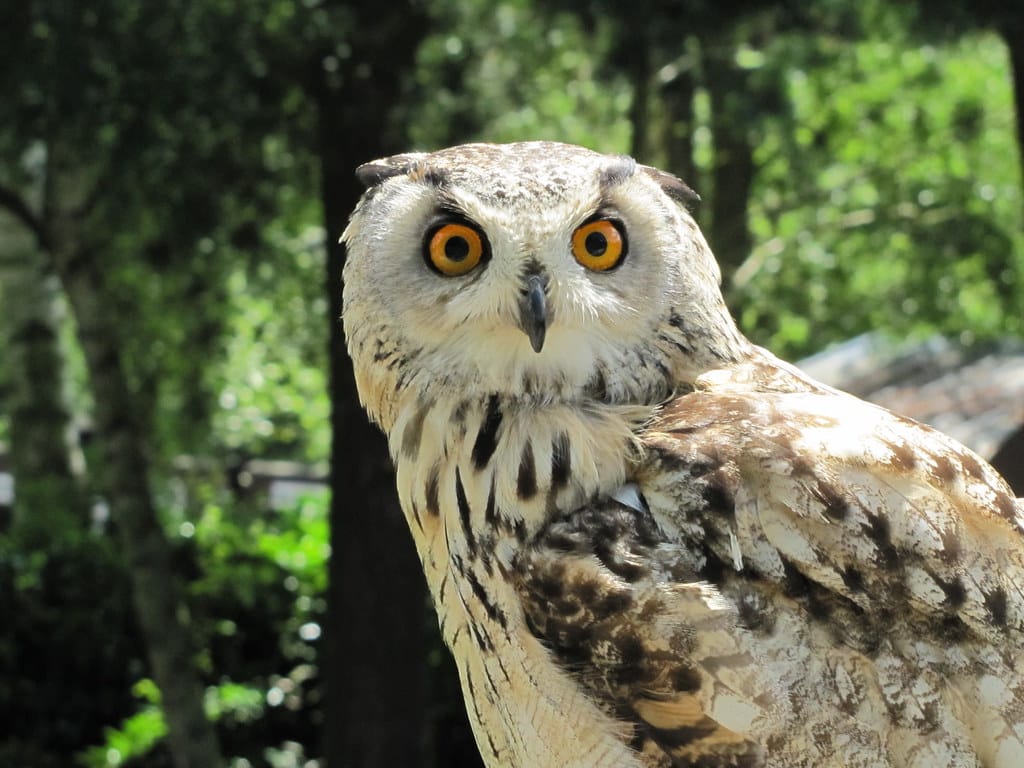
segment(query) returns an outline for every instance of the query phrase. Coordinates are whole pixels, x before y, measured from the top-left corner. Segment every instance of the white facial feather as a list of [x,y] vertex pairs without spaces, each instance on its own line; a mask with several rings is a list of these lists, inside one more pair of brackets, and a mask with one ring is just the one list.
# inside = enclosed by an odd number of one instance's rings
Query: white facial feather
[[[406,368],[402,386],[462,392],[468,389],[527,397],[543,393],[554,399],[577,400],[598,379],[610,400],[647,401],[668,396],[675,380],[690,378],[745,346],[720,300],[716,265],[690,215],[640,168],[617,158],[562,145],[510,145],[519,149],[511,153],[504,147],[475,148],[468,154],[486,159],[494,179],[460,175],[459,153],[454,150],[418,157],[419,164],[378,184],[361,204],[344,236],[350,252],[345,270],[345,325],[352,355],[378,354],[377,341],[383,337],[416,360],[415,369]],[[444,277],[429,267],[423,256],[425,234],[438,213],[454,209],[482,230],[490,246],[491,258],[463,277]],[[570,249],[574,230],[600,211],[622,222],[628,245],[627,257],[614,269],[604,272],[590,271],[575,260]],[[545,275],[550,320],[542,352],[535,352],[519,323],[524,274],[533,269]],[[367,403],[383,402],[397,386],[397,375],[367,384],[374,392],[361,392]],[[707,328],[716,328],[717,338],[699,337]],[[623,176],[608,182],[609,168]],[[690,328],[700,330],[697,337],[687,337]],[[685,328],[672,328],[672,316]],[[524,153],[530,162],[516,165]],[[537,163],[541,152],[547,165]]]

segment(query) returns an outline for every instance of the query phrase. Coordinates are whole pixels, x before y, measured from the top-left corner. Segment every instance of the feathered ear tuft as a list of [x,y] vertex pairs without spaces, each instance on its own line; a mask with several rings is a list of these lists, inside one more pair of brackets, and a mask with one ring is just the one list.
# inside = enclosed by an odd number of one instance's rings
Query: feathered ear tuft
[[687,207],[701,200],[700,196],[681,179],[672,174],[650,166],[640,166],[640,170],[656,182],[668,196]]
[[356,177],[366,188],[371,188],[395,176],[409,173],[414,167],[425,155],[421,153],[405,153],[375,160],[361,165],[356,169]]

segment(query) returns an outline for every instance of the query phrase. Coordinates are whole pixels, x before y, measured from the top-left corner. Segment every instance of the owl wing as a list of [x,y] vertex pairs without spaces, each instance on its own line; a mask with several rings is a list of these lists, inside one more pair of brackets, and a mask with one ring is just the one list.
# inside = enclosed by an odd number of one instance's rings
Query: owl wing
[[770,758],[788,765],[978,764],[1017,765],[1024,752],[1024,684],[1017,669],[1024,623],[1024,513],[1001,478],[979,458],[939,432],[837,392],[811,388],[797,392],[744,392],[729,389],[688,393],[668,405],[641,438],[646,452],[634,475],[644,502],[635,508],[609,500],[592,504],[554,522],[517,561],[517,586],[530,630],[609,713],[633,727],[633,745],[651,766],[761,766]]
[[778,584],[804,579],[823,595],[833,595],[867,612],[912,613],[948,629],[954,623],[981,637],[1004,644],[1010,635],[1019,642],[1024,623],[1024,513],[1004,480],[980,458],[941,432],[846,395],[834,392],[749,393],[698,391],[680,398],[666,408],[645,436],[649,460],[641,470],[641,485],[657,518],[726,566]]
[[554,658],[608,713],[633,730],[631,744],[650,766],[711,766],[753,768],[764,765],[762,748],[744,733],[771,703],[737,626],[737,611],[710,585],[697,578],[691,553],[665,537],[642,504],[635,508],[611,500],[598,502],[554,522],[516,562],[516,582],[529,630],[547,646]]
[[[1024,510],[1000,476],[980,458],[940,432],[830,389],[744,393],[728,387],[693,392],[671,403],[643,436],[648,456],[637,477],[658,526],[699,553],[698,574],[716,584],[741,610],[744,625],[757,635],[749,647],[760,653],[767,678],[786,686],[789,726],[779,723],[763,731],[794,765],[848,765],[851,754],[865,755],[864,765],[1024,766],[1024,569]],[[794,762],[807,752],[819,755],[808,763]]]

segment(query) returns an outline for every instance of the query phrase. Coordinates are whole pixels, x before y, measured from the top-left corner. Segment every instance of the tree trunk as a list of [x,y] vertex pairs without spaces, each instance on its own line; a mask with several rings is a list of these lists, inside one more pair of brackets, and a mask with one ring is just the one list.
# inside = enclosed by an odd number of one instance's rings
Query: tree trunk
[[409,8],[387,13],[380,5],[364,0],[352,12],[373,22],[376,35],[364,37],[342,78],[324,72],[320,56],[312,57],[307,83],[318,110],[321,165],[321,190],[327,239],[327,277],[332,442],[331,453],[331,548],[327,623],[324,646],[327,666],[327,701],[326,758],[331,768],[386,768],[430,765],[426,747],[433,706],[426,684],[428,671],[428,613],[425,583],[407,525],[398,505],[393,473],[384,435],[368,421],[359,404],[340,320],[344,250],[338,239],[362,190],[354,175],[356,165],[406,147],[386,130],[390,108],[399,98],[402,78],[427,27],[421,19],[410,18]]
[[626,67],[633,90],[633,96],[629,112],[629,116],[632,128],[631,155],[644,163],[649,154],[650,93],[652,76],[651,69],[651,55],[648,44],[648,37],[642,24],[637,24],[628,37],[625,45]]
[[16,490],[12,530],[21,545],[29,548],[52,547],[54,542],[81,534],[87,526],[87,507],[73,471],[70,418],[64,403],[63,385],[64,361],[58,345],[57,310],[58,285],[48,266],[48,257],[33,239],[22,234],[22,228],[0,219],[0,275],[0,304],[4,309],[1,317],[6,359],[7,410],[10,416],[11,464]]
[[[146,645],[152,676],[162,694],[162,708],[167,722],[169,745],[175,768],[215,768],[223,764],[212,723],[205,716],[203,707],[204,689],[194,664],[188,618],[182,587],[172,565],[172,551],[161,527],[149,486],[148,446],[135,398],[126,379],[121,352],[117,344],[119,319],[115,316],[104,285],[103,270],[97,254],[86,248],[79,232],[79,218],[53,202],[63,200],[57,172],[51,171],[50,203],[47,207],[48,237],[56,268],[73,312],[93,392],[97,439],[101,443],[103,466],[94,468],[94,474],[102,479],[121,546],[132,580],[134,606]],[[51,151],[51,168],[57,168],[59,158]]]
[[664,110],[664,119],[662,143],[665,151],[666,161],[666,170],[678,176],[700,194],[700,188],[698,174],[694,158],[694,149],[693,136],[696,127],[694,109],[694,100],[696,92],[696,80],[692,65],[681,69],[673,79],[661,87],[661,99]]
[[1018,14],[1009,14],[1000,26],[1000,31],[1008,49],[1012,75],[1014,104],[1016,119],[1016,133],[1022,188],[1024,188],[1024,15]]
[[711,101],[711,127],[714,145],[714,157],[712,171],[712,193],[708,239],[722,269],[723,286],[727,293],[733,274],[749,255],[753,243],[747,220],[748,200],[755,170],[749,134],[749,122],[751,110],[746,107],[751,95],[745,73],[716,51],[704,58],[704,70]]
[[427,671],[426,635],[427,607],[425,585],[408,528],[397,503],[393,472],[383,434],[369,422],[360,407],[340,322],[343,249],[336,241],[358,196],[353,174],[355,159],[326,137],[342,135],[336,128],[336,105],[321,110],[322,134],[325,139],[322,167],[322,196],[328,235],[328,289],[330,297],[330,370],[332,439],[331,456],[331,548],[328,626],[328,764],[351,768],[375,768],[423,764],[427,714],[425,682]]

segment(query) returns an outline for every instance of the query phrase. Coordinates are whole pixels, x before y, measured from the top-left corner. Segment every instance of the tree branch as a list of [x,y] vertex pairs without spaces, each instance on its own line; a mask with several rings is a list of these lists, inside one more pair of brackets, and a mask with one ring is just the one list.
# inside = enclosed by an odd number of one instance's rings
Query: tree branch
[[23,198],[12,190],[0,185],[0,207],[6,209],[32,232],[40,246],[48,249],[48,240],[45,228],[42,221],[33,213]]

